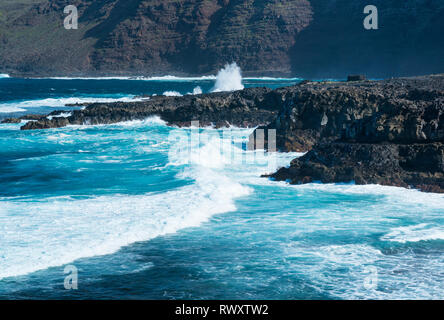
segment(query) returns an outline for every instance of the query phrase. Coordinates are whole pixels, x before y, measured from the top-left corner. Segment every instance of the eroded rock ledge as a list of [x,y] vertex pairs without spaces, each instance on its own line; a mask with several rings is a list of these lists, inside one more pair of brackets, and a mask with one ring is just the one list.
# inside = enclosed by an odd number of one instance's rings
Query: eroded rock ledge
[[325,183],[346,182],[353,181],[357,184],[377,184],[419,189],[428,192],[444,193],[444,145],[440,143],[410,144],[380,144],[335,142],[317,144],[312,150],[300,158],[294,159],[289,168],[282,168],[270,176],[279,181],[287,181],[292,184],[300,184],[320,181]]
[[43,118],[37,121],[29,122],[20,128],[23,130],[57,128],[69,125],[81,125],[108,124],[126,121],[144,119],[150,116],[159,116],[171,125],[184,126],[190,126],[191,121],[198,120],[201,126],[213,125],[217,127],[222,127],[232,125],[243,127],[252,127],[267,124],[276,116],[280,104],[275,101],[275,94],[271,89],[261,88],[250,88],[241,91],[195,95],[188,95],[180,97],[152,96],[149,100],[138,102],[94,103],[85,105],[85,109],[72,111],[71,116],[67,117]]
[[302,157],[292,161],[289,168],[282,168],[270,176],[277,180],[298,184],[316,181],[327,183],[353,181],[357,184],[376,184],[418,188],[423,191],[444,193],[444,75],[370,82],[363,82],[358,85],[341,84],[320,84],[288,91],[284,98],[285,102],[278,115],[266,128],[276,129],[278,146],[281,150],[292,151],[310,151]]
[[152,97],[149,101],[127,103],[88,104],[84,110],[75,110],[68,118],[54,117],[50,120],[45,117],[27,123],[22,129],[40,129],[61,127],[72,124],[104,124],[145,118],[156,114],[171,125],[188,126],[194,120],[198,120],[202,126],[212,125],[219,127],[230,125],[276,129],[276,145],[280,151],[309,151],[303,157],[293,160],[289,168],[283,168],[270,176],[277,180],[286,180],[294,184],[316,181],[327,182],[348,182],[353,180],[358,184],[372,183],[417,188],[424,191],[444,192],[444,74],[419,77],[394,79],[379,81],[337,82],[304,82],[298,85],[274,90],[263,88],[251,88],[235,92],[206,94],[180,97]]

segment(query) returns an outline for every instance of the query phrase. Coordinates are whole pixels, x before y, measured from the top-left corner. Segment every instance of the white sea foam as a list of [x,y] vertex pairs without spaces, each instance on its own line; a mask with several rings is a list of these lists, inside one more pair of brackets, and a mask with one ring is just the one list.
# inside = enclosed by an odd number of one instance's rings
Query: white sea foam
[[[65,127],[69,130],[87,130],[93,128],[108,127],[106,128],[112,129],[114,128],[119,129],[122,127],[128,127],[132,128],[143,127],[149,126],[156,125],[166,126],[166,122],[158,116],[151,116],[147,118],[142,120],[136,120],[126,121],[109,124],[82,125],[69,125]],[[62,128],[56,130],[64,130]]]
[[60,117],[66,118],[71,116],[73,114],[70,112],[64,112],[66,113],[61,113],[57,115],[53,115],[47,116],[47,119],[52,120],[54,118],[62,118]]
[[235,62],[230,64],[226,64],[224,68],[219,71],[216,77],[216,81],[214,86],[211,91],[214,92],[229,91],[242,90],[244,87],[242,83],[242,78],[240,69]]
[[3,78],[8,78],[11,77],[7,74],[0,74],[0,79]]
[[31,100],[12,102],[0,103],[0,113],[21,112],[25,111],[28,109],[38,107],[62,107],[68,104],[96,103],[128,102],[144,101],[142,98],[136,98],[133,96],[127,96],[123,97],[116,98],[98,97],[81,97],[59,98],[52,98]]
[[156,195],[132,196],[106,196],[85,200],[48,199],[43,202],[34,203],[15,201],[2,202],[0,213],[2,244],[0,251],[0,278],[20,275],[49,267],[62,265],[80,258],[113,253],[123,246],[137,241],[148,240],[157,236],[178,231],[183,228],[197,226],[213,215],[235,209],[232,199],[246,193],[241,186],[228,180],[210,181],[202,175],[197,178],[197,184],[174,191]]
[[182,94],[176,91],[166,91],[161,95],[168,96],[182,96]]
[[139,80],[150,81],[196,81],[215,80],[217,76],[213,75],[204,76],[196,77],[181,77],[169,75],[165,75],[167,76],[149,77],[140,77]]
[[440,226],[431,226],[425,223],[416,225],[403,227],[392,228],[390,232],[382,237],[381,240],[386,241],[398,242],[402,243],[411,242],[425,241],[436,240],[444,240],[444,227]]
[[426,207],[432,209],[440,209],[444,207],[444,194],[429,193],[425,193],[415,189],[408,189],[399,187],[378,185],[374,184],[364,185],[356,185],[352,182],[348,183],[329,184],[319,183],[313,183],[297,185],[291,185],[286,182],[278,182],[267,180],[264,184],[284,186],[288,188],[293,188],[299,191],[315,191],[331,193],[337,193],[353,195],[374,195],[383,197],[390,201],[393,206],[399,206],[410,205],[410,207],[418,206],[419,207]]
[[118,126],[117,127],[121,126],[128,127],[143,127],[153,125],[157,125],[166,126],[166,122],[163,120],[158,116],[151,116],[143,120],[135,120],[122,122],[114,124],[109,124],[105,126],[114,127]]
[[267,81],[299,81],[304,79],[302,78],[297,78],[299,77],[291,78],[285,78],[267,77],[245,77],[242,79],[246,80],[250,80]]
[[6,113],[23,112],[27,110],[22,108],[21,108],[15,105],[16,104],[8,103],[2,103],[4,104],[0,104],[0,113]]
[[[442,275],[439,271],[444,267],[442,259],[438,256],[420,255],[409,251],[398,254],[385,254],[373,246],[366,244],[338,244],[316,247],[306,246],[301,242],[287,243],[282,251],[287,263],[285,267],[287,272],[303,274],[307,276],[312,286],[322,292],[328,292],[329,296],[345,299],[439,299],[442,295]],[[375,287],[365,287],[371,278]]]
[[[33,202],[2,198],[0,209],[0,233],[1,237],[0,256],[0,278],[22,275],[49,267],[63,265],[80,258],[109,254],[117,251],[123,246],[139,241],[145,241],[164,234],[173,233],[184,228],[198,226],[209,219],[212,215],[235,210],[234,199],[250,194],[251,190],[225,175],[221,170],[214,170],[213,160],[203,161],[192,158],[189,166],[184,167],[180,177],[194,180],[193,184],[160,194],[100,196],[81,200],[65,197],[49,198]],[[206,154],[210,158],[219,159],[217,152]],[[138,126],[141,122],[128,122],[121,125]],[[65,128],[63,139],[68,138],[67,133],[73,128]],[[210,144],[201,147],[207,150],[212,148]],[[182,164],[174,164],[179,159],[171,159],[174,166]],[[151,120],[157,122],[157,117]]]
[[164,76],[155,76],[151,77],[137,76],[120,76],[98,77],[59,77],[39,78],[42,79],[65,80],[127,80],[150,81],[176,81],[180,82],[185,81],[183,82],[192,81],[198,81],[215,80],[217,76],[213,75],[194,77],[182,77],[170,75],[166,75]]
[[192,93],[188,93],[194,95],[202,94],[203,92],[200,86],[198,86],[194,88]]
[[356,266],[360,266],[364,264],[374,263],[375,261],[383,256],[381,251],[370,246],[363,244],[333,245],[317,247],[315,251],[311,248],[306,248],[296,245],[289,244],[284,250],[287,256],[292,257],[292,256],[301,257],[314,256],[323,260],[340,265]]

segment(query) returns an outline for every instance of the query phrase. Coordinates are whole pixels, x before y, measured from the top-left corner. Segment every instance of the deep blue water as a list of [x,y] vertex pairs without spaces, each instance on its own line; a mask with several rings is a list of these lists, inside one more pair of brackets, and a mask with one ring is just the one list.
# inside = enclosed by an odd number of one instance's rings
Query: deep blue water
[[[20,124],[0,124],[0,299],[136,299],[395,299],[444,298],[444,196],[394,187],[314,184],[292,186],[263,179],[260,175],[285,165],[301,154],[267,154],[244,150],[251,129],[232,129],[225,132],[211,129],[180,129],[167,127],[160,119],[151,119],[111,125],[79,126],[48,130],[20,131]],[[0,79],[0,114],[35,112],[56,110],[67,99],[132,99],[138,95],[176,91],[184,95],[198,86],[206,93],[214,86],[214,80],[189,80],[185,81],[13,79]],[[78,268],[78,290],[64,289],[65,268],[68,264]],[[244,86],[284,86],[297,80],[244,80]]]

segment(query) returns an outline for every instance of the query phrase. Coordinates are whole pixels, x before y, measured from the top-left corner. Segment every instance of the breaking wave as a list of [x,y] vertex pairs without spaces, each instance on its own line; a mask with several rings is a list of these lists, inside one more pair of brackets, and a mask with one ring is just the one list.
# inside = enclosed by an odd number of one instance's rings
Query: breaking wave
[[181,96],[183,95],[179,92],[175,91],[167,91],[163,92],[163,95],[166,96]]
[[384,241],[389,241],[402,243],[411,242],[427,241],[436,240],[444,240],[444,228],[440,226],[433,227],[425,223],[416,225],[403,227],[398,227],[394,228],[387,234],[380,239]]
[[216,77],[216,81],[214,86],[211,91],[214,92],[231,91],[240,90],[244,89],[242,82],[241,70],[240,69],[235,62],[230,64],[226,64],[224,68],[219,71]]
[[[0,248],[0,278],[24,275],[35,271],[66,264],[81,258],[110,254],[115,252],[122,247],[138,241],[145,241],[158,236],[176,232],[180,229],[199,226],[213,215],[235,210],[234,199],[250,194],[250,189],[227,176],[221,171],[214,170],[213,163],[221,157],[220,152],[210,153],[206,151],[213,146],[209,143],[201,146],[206,157],[215,157],[206,161],[190,158],[188,164],[184,166],[181,162],[183,154],[173,155],[169,160],[167,167],[179,168],[181,179],[193,180],[192,184],[160,193],[150,193],[139,195],[104,195],[80,199],[69,196],[50,197],[35,201],[22,200],[11,198],[0,198],[0,232],[2,236],[2,244]],[[142,126],[151,125],[164,127],[165,123],[156,118],[145,121],[134,121],[118,124],[101,126],[105,129],[134,127],[135,131]],[[75,127],[63,129],[63,141],[74,141],[87,138]],[[104,132],[87,143],[111,139],[108,132]],[[100,163],[108,163],[99,154],[89,161]],[[146,132],[142,132],[131,139],[146,139]],[[131,130],[126,130],[124,134],[126,138],[133,134]],[[130,144],[140,152],[145,150],[136,145]],[[149,154],[158,149],[150,148],[144,152]],[[46,133],[50,138],[54,137],[54,133]],[[187,134],[187,130],[182,130],[183,135]]]

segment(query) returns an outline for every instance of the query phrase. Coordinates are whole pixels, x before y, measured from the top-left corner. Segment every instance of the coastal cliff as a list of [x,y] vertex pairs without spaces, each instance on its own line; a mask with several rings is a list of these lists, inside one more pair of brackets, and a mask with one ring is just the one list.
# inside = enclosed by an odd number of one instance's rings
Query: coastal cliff
[[[377,30],[367,30],[363,27],[364,9],[369,3],[365,0],[124,0],[1,0],[0,8],[0,72],[24,76],[82,76],[141,75],[145,76],[170,74],[179,75],[192,75],[213,74],[227,63],[237,62],[246,75],[275,75],[315,78],[339,78],[349,72],[365,74],[370,77],[381,78],[444,72],[444,42],[441,32],[443,28],[444,2],[440,0],[375,0],[370,3],[378,8],[379,25]],[[66,15],[62,11],[66,5],[74,5],[79,9],[78,30],[67,30],[62,26]]]
[[[196,119],[203,126],[225,127],[231,125],[276,130],[276,144],[279,151],[292,151],[307,152],[304,156],[293,160],[289,168],[282,168],[270,176],[276,180],[288,181],[293,184],[321,181],[326,183],[353,181],[358,184],[378,184],[417,188],[425,191],[444,192],[444,75],[429,76],[373,81],[343,82],[315,82],[305,81],[297,85],[273,90],[265,88],[250,88],[238,91],[171,97],[157,96],[141,102],[123,103],[97,103],[88,105],[82,110],[75,110],[69,117],[36,117],[22,126],[22,130],[55,128],[70,125],[114,123],[145,118],[156,114],[171,125],[188,126]],[[61,111],[55,111],[49,115],[58,115]]]

